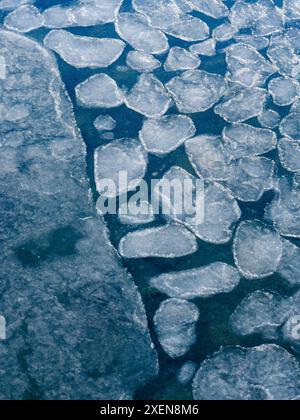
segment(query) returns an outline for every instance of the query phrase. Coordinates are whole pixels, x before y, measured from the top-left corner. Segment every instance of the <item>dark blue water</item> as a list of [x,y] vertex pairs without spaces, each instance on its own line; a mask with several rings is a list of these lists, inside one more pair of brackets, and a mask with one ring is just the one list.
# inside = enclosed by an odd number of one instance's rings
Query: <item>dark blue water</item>
[[[185,360],[193,360],[199,364],[210,354],[225,345],[235,345],[254,346],[262,343],[261,338],[241,339],[233,334],[228,324],[228,318],[236,307],[247,294],[258,289],[277,291],[282,294],[289,295],[293,292],[279,276],[275,275],[267,279],[256,281],[243,280],[238,288],[231,294],[218,296],[211,299],[196,301],[201,313],[200,321],[198,325],[198,340],[189,353],[179,360],[173,361],[161,350],[153,331],[152,318],[159,304],[165,297],[148,286],[149,279],[154,275],[165,272],[203,266],[215,261],[220,261],[233,264],[232,242],[225,245],[212,245],[199,241],[199,251],[193,256],[171,260],[156,259],[123,261],[124,266],[128,268],[141,293],[146,309],[153,340],[159,353],[161,370],[158,378],[137,392],[136,399],[188,399],[192,398],[190,386],[180,386],[175,377],[175,373]],[[90,110],[81,108],[76,105],[74,90],[76,85],[98,71],[94,70],[77,70],[57,58],[62,77],[73,102],[77,123],[87,147],[87,159],[88,173],[95,200],[97,199],[93,175],[93,154],[96,147],[107,142],[101,138],[93,126],[94,119],[100,114],[110,114],[118,123],[115,133],[116,138],[129,137],[137,137],[143,122],[143,117],[123,106],[113,110]],[[162,174],[171,166],[178,165],[190,172],[194,172],[185,155],[183,147],[163,158],[151,156],[146,178],[151,179],[154,172]],[[220,134],[226,123],[211,111],[191,115],[197,129],[197,134]],[[120,59],[105,71],[121,86],[130,87],[137,81],[138,73],[130,69],[125,72],[120,71],[119,67],[125,65],[126,53],[132,48],[128,46]],[[262,219],[265,208],[273,198],[273,193],[268,192],[259,202],[250,204],[246,203],[241,204],[244,219]],[[97,37],[107,37],[118,38],[113,25],[109,24],[88,28],[75,28],[67,29],[76,34]],[[201,69],[224,75],[226,72],[225,55],[221,53],[214,57],[202,59]],[[128,227],[119,224],[116,216],[108,216],[106,220],[110,233],[110,239],[116,248],[121,237],[128,232]],[[38,0],[35,5],[43,9],[55,4],[67,4],[71,1]],[[162,68],[154,72],[163,83],[174,77],[174,73],[165,73]],[[169,36],[170,45],[186,47],[192,45]],[[41,42],[48,31],[38,30],[29,35]],[[223,21],[217,21],[195,13],[208,23],[211,28],[218,26]],[[283,116],[287,114],[288,110],[270,105]],[[279,171],[283,172],[276,153],[272,152],[270,156],[278,163]],[[123,10],[130,10],[130,0],[125,0]],[[168,113],[177,113],[175,106]],[[258,125],[257,120],[252,120],[252,125]],[[275,3],[281,6],[282,0]],[[227,5],[235,3],[228,0]],[[153,226],[160,223],[159,219]],[[166,58],[162,56],[162,61]]]

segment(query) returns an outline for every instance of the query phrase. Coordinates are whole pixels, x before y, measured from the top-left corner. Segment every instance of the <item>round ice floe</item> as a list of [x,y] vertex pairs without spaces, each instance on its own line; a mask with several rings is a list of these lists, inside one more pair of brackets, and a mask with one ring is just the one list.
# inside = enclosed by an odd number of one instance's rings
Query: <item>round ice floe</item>
[[291,302],[287,299],[283,298],[279,295],[274,293],[261,291],[256,291],[244,299],[232,315],[230,319],[230,323],[233,330],[236,335],[241,336],[260,335],[266,340],[278,340],[280,334],[279,329],[284,323],[291,313]]
[[92,76],[83,82],[76,86],[75,92],[76,92],[77,103],[81,106],[89,108],[112,108],[117,107],[123,104],[124,100],[123,93],[119,88],[114,80],[107,75],[103,73]]
[[279,155],[282,166],[289,171],[294,172],[300,172],[300,141],[287,138],[281,138],[278,144]]
[[87,67],[92,68],[104,68],[109,66],[115,62],[121,55],[125,47],[125,43],[122,41],[117,39],[103,38],[96,38],[73,35],[73,34],[64,30],[53,30],[45,37],[44,42],[45,46],[55,51],[65,61],[72,66],[79,68],[83,68]]
[[223,348],[212,356],[203,362],[194,379],[193,384],[193,394],[195,400],[292,400],[298,397],[300,390],[300,368],[296,359],[284,349],[276,345],[270,344],[252,348],[230,347]]
[[140,133],[140,139],[145,149],[150,153],[160,155],[164,155],[175,150],[189,138],[195,134],[196,130],[195,126],[191,118],[181,115],[169,115],[156,119],[149,119],[144,122],[143,127]]
[[176,376],[179,383],[183,385],[185,385],[191,382],[193,378],[198,367],[198,366],[195,362],[191,361],[188,361],[184,363],[178,371]]
[[281,118],[280,114],[273,110],[269,109],[265,110],[264,110],[262,114],[259,116],[258,117],[258,121],[261,126],[265,128],[272,129],[274,129],[279,126],[280,120],[281,122]]
[[273,187],[273,179],[275,172],[275,162],[269,159],[262,157],[249,157],[240,159],[232,163],[231,166],[230,175],[226,183],[227,188],[229,188],[237,199],[244,202],[254,202],[260,199],[265,191],[271,190]]
[[273,98],[275,104],[279,106],[287,106],[293,103],[299,98],[300,88],[299,82],[293,79],[285,77],[277,77],[279,78],[272,79],[269,84],[269,91]]
[[255,156],[264,154],[276,148],[277,142],[276,134],[270,130],[253,127],[245,124],[234,124],[223,129],[223,141],[226,148],[232,157],[237,159],[245,157]]
[[276,72],[275,67],[260,54],[258,52],[255,48],[249,45],[241,44],[234,44],[226,49],[226,60],[228,68],[228,77],[234,82],[239,83],[248,88],[263,85],[267,79],[269,77]]
[[141,225],[148,224],[155,221],[155,216],[153,208],[149,202],[141,200],[138,204],[134,203],[134,207],[133,209],[126,203],[120,206],[118,213],[118,217],[121,224],[128,225]]
[[283,239],[283,252],[281,260],[278,269],[278,273],[292,285],[300,285],[300,249],[295,245],[289,241]]
[[216,262],[208,266],[189,270],[163,274],[157,277],[152,278],[150,282],[151,286],[170,297],[190,300],[198,298],[206,298],[223,293],[229,293],[237,287],[240,281],[240,276],[238,270],[233,267],[221,262]]
[[171,197],[160,192],[160,197],[162,201],[170,211],[168,217],[169,218],[185,225],[199,238],[207,242],[217,244],[223,244],[229,242],[232,236],[232,231],[235,224],[241,217],[241,211],[237,202],[229,190],[216,182],[208,181],[203,184],[203,180],[194,177],[180,167],[172,167],[164,176],[161,181],[155,188],[158,189],[167,181],[171,186],[173,182],[180,183],[180,187],[184,186],[185,200],[189,200],[189,203],[193,203],[191,210],[187,213],[184,209],[178,212],[177,194]]
[[[120,139],[112,142],[105,146],[101,146],[95,150],[94,161],[95,180],[97,189],[98,192],[104,196],[109,197],[114,197],[131,190],[135,190],[143,178],[147,168],[147,155],[139,141],[135,139]],[[127,177],[128,184],[126,185],[125,178],[120,182],[120,172]],[[106,185],[105,180],[109,180],[113,185],[108,188]]]
[[116,122],[111,116],[107,115],[99,115],[94,122],[94,127],[95,127],[97,131],[101,132],[106,131],[110,131],[114,130],[116,126]]
[[171,99],[163,84],[152,74],[142,74],[139,78],[137,83],[125,97],[125,102],[128,108],[132,109],[137,112],[149,118],[157,118],[162,116],[166,113],[169,108],[171,104]]
[[187,72],[170,80],[166,85],[167,88],[173,97],[180,112],[185,113],[191,113],[204,112],[211,108],[213,105],[219,101],[225,92],[227,85],[226,81],[222,76],[199,70],[192,70]]
[[190,302],[178,299],[168,299],[161,304],[154,317],[154,327],[160,344],[165,352],[173,359],[180,357],[187,353],[196,340],[195,327],[200,315],[197,306]]
[[44,22],[43,16],[37,8],[31,5],[24,5],[7,15],[4,21],[4,26],[12,30],[25,33],[34,30],[43,26]]
[[189,47],[189,50],[193,53],[199,55],[208,56],[212,56],[216,55],[216,41],[212,38],[210,39],[197,44],[195,44]]
[[161,66],[161,65],[160,61],[156,59],[153,55],[146,53],[142,51],[130,51],[127,56],[126,62],[128,66],[134,70],[142,73],[145,72],[145,73],[152,72]]
[[262,278],[270,276],[276,272],[282,256],[283,247],[280,235],[276,230],[271,228],[267,225],[257,220],[253,220],[240,223],[236,233],[233,249],[235,262],[239,270],[244,277],[250,279]]
[[119,247],[119,251],[122,257],[127,258],[147,258],[151,257],[166,258],[176,258],[186,256],[195,253],[198,248],[195,236],[182,226],[174,224],[169,224],[165,226],[156,228],[151,228],[127,234],[120,242]]
[[228,179],[230,175],[230,158],[222,143],[221,137],[202,135],[189,139],[185,144],[186,153],[197,174],[201,177],[219,181],[223,181]]
[[165,61],[164,67],[165,71],[169,72],[176,71],[182,71],[186,70],[195,69],[199,67],[201,63],[200,59],[193,53],[183,48],[179,47],[174,47],[170,49],[166,62]]
[[290,183],[286,178],[279,179],[278,188],[278,192],[276,196],[270,205],[266,210],[266,216],[269,220],[273,221],[276,227],[281,234],[281,235],[296,238],[300,238],[300,193],[299,189],[292,187]]
[[135,49],[151,54],[161,54],[165,52],[169,49],[168,41],[163,32],[150,26],[146,17],[138,13],[120,13],[117,18],[115,24],[116,30],[119,36],[131,45]]
[[229,96],[226,96],[225,100],[220,104],[215,107],[215,113],[223,118],[227,122],[235,123],[242,122],[247,120],[259,116],[263,112],[268,95],[266,90],[258,88],[251,89],[241,89]]
[[298,315],[293,315],[285,324],[282,330],[283,336],[284,341],[291,345],[292,349],[297,353],[300,353],[300,311]]

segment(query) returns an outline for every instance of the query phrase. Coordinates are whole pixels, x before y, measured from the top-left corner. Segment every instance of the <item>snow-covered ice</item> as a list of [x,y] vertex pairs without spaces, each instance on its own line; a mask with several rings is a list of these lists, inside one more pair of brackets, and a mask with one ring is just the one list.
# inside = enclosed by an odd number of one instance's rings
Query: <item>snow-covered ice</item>
[[276,345],[269,344],[251,348],[233,347],[225,347],[204,361],[197,372],[193,382],[193,394],[195,400],[289,400],[298,399],[300,392],[300,367],[296,359],[286,350]]
[[198,248],[195,236],[184,227],[176,224],[168,224],[161,227],[151,228],[129,233],[121,239],[119,246],[119,252],[122,257],[127,258],[148,258],[152,257],[167,258],[176,258],[190,255],[196,252]]
[[164,351],[173,359],[179,358],[187,353],[196,340],[196,336],[195,327],[200,315],[198,308],[193,303],[178,299],[169,299],[162,302],[154,317],[154,326],[159,341]]
[[209,39],[200,43],[194,44],[188,48],[193,53],[199,55],[211,57],[216,55],[216,41],[212,38]]
[[263,128],[274,129],[278,127],[280,123],[281,119],[281,117],[279,113],[271,109],[267,109],[262,112],[262,114],[258,116],[258,121],[259,123]]
[[[142,146],[138,140],[125,138],[116,140],[106,145],[100,147],[96,149],[94,158],[95,162],[95,180],[97,189],[99,193],[107,197],[114,197],[131,190],[135,190],[144,176],[147,168],[147,155]],[[108,189],[103,191],[103,180],[111,180],[117,188]],[[121,183],[119,179],[120,172],[126,172],[128,180],[128,185]]]
[[125,102],[127,107],[149,118],[157,118],[163,116],[168,110],[172,101],[170,96],[161,82],[152,74],[145,73],[140,76],[136,84],[125,97]]
[[275,229],[260,221],[256,220],[242,222],[238,227],[234,241],[233,250],[235,262],[239,270],[244,277],[250,279],[262,278],[270,276],[277,271],[282,255],[283,247],[280,235]]
[[169,115],[156,119],[146,119],[140,132],[140,139],[145,149],[150,153],[161,155],[167,154],[175,150],[189,138],[194,136],[196,129],[192,119],[183,115]]
[[114,80],[105,73],[100,73],[90,77],[83,82],[76,86],[76,89],[75,89],[77,101],[80,106],[88,108],[108,108],[106,109],[117,107],[123,104],[124,100],[124,97],[122,92],[119,88]]
[[225,263],[215,262],[208,266],[204,267],[160,275],[151,279],[150,285],[170,297],[190,300],[198,298],[208,298],[219,294],[232,292],[238,285],[240,281],[240,276],[237,269]]
[[73,35],[72,33],[64,30],[53,30],[45,37],[44,42],[45,46],[55,51],[65,61],[72,66],[79,68],[83,68],[87,67],[92,68],[105,68],[116,62],[123,52],[125,45],[123,41],[117,39],[107,38],[96,38]]
[[294,172],[300,172],[300,145],[299,140],[295,140],[288,138],[281,138],[278,143],[278,148],[280,161],[283,167],[289,171]]
[[274,103],[279,106],[286,106],[290,105],[296,101],[299,97],[300,90],[300,86],[299,82],[290,78],[284,77],[278,77],[270,81],[268,89],[273,98]]
[[170,50],[164,66],[165,71],[169,72],[176,71],[181,71],[195,69],[199,67],[201,62],[199,58],[193,53],[183,48],[179,47],[172,47]]
[[106,131],[111,131],[115,129],[117,124],[115,120],[109,115],[99,115],[94,122],[94,127],[95,127],[97,131],[101,132]]
[[39,10],[35,6],[29,5],[25,5],[13,11],[8,15],[6,17],[4,21],[4,26],[9,29],[14,30],[20,32],[26,33],[41,27],[44,23],[43,17]]
[[127,65],[134,70],[143,73],[143,72],[150,73],[154,71],[160,67],[161,66],[161,62],[152,55],[148,53],[141,51],[130,51],[127,56],[126,61]]
[[277,146],[277,141],[276,134],[270,130],[259,128],[244,124],[234,124],[224,128],[222,136],[225,147],[233,158],[237,159],[246,157],[262,155],[276,148]]
[[219,75],[200,70],[192,70],[184,73],[180,76],[176,76],[165,85],[173,97],[180,112],[185,113],[190,113],[205,112],[218,102],[225,93],[227,85],[225,79]]

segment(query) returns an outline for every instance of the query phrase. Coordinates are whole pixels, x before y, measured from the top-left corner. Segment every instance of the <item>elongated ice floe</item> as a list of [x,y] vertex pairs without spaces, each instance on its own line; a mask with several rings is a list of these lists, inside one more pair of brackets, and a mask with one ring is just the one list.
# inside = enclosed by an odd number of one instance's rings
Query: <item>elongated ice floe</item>
[[195,69],[199,67],[201,62],[197,56],[191,52],[183,48],[179,47],[172,47],[169,52],[167,59],[164,65],[164,69],[168,72],[177,71],[181,71]]
[[205,267],[204,267],[160,275],[151,279],[150,285],[170,297],[191,300],[198,298],[207,298],[224,293],[229,293],[237,287],[240,281],[240,276],[237,269],[227,264],[219,262],[217,262]]
[[[143,178],[147,168],[147,155],[139,141],[135,139],[124,138],[113,141],[107,145],[101,146],[95,150],[94,160],[95,169],[94,167],[96,187],[99,193],[107,197],[115,197],[121,194],[135,189]],[[120,181],[120,172],[124,171],[126,174],[128,183],[126,184]],[[109,180],[113,182],[113,186],[107,190],[107,186],[103,184],[103,180]]]
[[144,123],[139,136],[145,150],[151,153],[159,155],[165,155],[175,150],[189,138],[194,136],[196,129],[192,119],[183,115],[169,115],[156,119],[147,119]]
[[194,44],[188,48],[193,53],[198,55],[209,56],[209,57],[212,56],[216,55],[216,41],[212,38],[197,44]]
[[291,400],[298,399],[300,391],[300,367],[296,359],[286,350],[276,345],[268,344],[253,348],[231,347],[225,347],[204,361],[197,372],[193,382],[193,394],[195,400]]
[[150,26],[146,17],[138,13],[120,13],[117,18],[115,25],[118,35],[128,43],[135,49],[152,54],[161,54],[165,52],[169,49],[168,41],[164,33],[157,29],[150,27]]
[[266,90],[258,88],[246,89],[240,89],[236,92],[231,95],[226,97],[223,102],[215,107],[215,113],[221,116],[225,121],[233,123],[242,122],[260,115],[265,107],[266,102],[268,94]]
[[152,55],[148,53],[146,53],[142,51],[130,51],[127,56],[126,61],[127,65],[134,70],[143,73],[143,72],[147,73],[151,73],[152,72],[161,66],[161,62]]
[[233,250],[235,262],[239,270],[244,277],[250,279],[269,277],[277,271],[282,255],[283,247],[280,235],[275,229],[260,221],[256,220],[242,222],[238,227],[234,241]]
[[163,116],[169,108],[172,102],[169,94],[162,83],[152,74],[145,73],[140,76],[137,83],[125,97],[125,102],[127,107],[149,118],[157,118]]
[[50,7],[44,11],[43,16],[44,16],[45,26],[51,28],[61,28],[82,26],[82,27],[99,25],[100,24],[110,23],[114,22],[123,1],[124,0],[78,0],[78,1],[69,6],[61,5],[57,5]]
[[237,159],[246,157],[262,155],[276,148],[277,142],[276,134],[271,130],[259,128],[244,124],[234,124],[224,128],[222,135],[224,144],[230,155]]
[[78,104],[84,107],[89,108],[113,108],[122,105],[124,101],[124,97],[122,92],[114,80],[104,73],[100,73],[92,76],[83,82],[76,86],[75,92]]
[[39,10],[35,6],[29,5],[24,5],[7,15],[4,21],[4,26],[14,31],[26,33],[41,27],[44,23],[43,17]]
[[121,239],[119,246],[120,255],[125,258],[148,258],[152,257],[167,258],[174,258],[183,257],[195,253],[198,248],[195,236],[184,227],[176,224],[168,224],[168,225],[156,228],[151,228],[129,233]]
[[260,54],[258,52],[255,48],[249,45],[241,44],[234,44],[226,49],[226,57],[228,72],[228,76],[233,82],[237,82],[248,88],[256,86],[262,86],[269,77],[276,72],[275,67]]
[[166,85],[166,87],[171,94],[180,112],[185,113],[191,113],[204,112],[212,107],[221,99],[225,92],[227,85],[225,79],[219,75],[200,70],[192,70],[184,73],[180,76],[177,76],[169,81]]
[[44,42],[45,46],[55,51],[64,61],[73,66],[79,68],[83,68],[87,67],[92,68],[104,68],[109,66],[115,62],[120,57],[123,52],[125,45],[123,41],[117,39],[105,38],[97,38],[78,36],[64,30],[53,30],[45,37]]
[[[189,228],[198,238],[210,243],[219,244],[223,244],[229,242],[232,236],[232,230],[235,224],[241,218],[241,212],[237,202],[229,190],[216,182],[206,181],[204,187],[204,197],[202,194],[196,195],[195,191],[197,179],[181,168],[174,166],[162,177],[162,182],[167,181],[171,183],[180,181],[183,186],[186,180],[190,181],[192,185],[185,190],[186,198],[195,204],[195,209],[188,214],[183,209],[178,213],[177,200],[178,197],[167,197],[164,192],[159,189],[162,184],[158,182],[156,190],[163,202],[170,211],[168,217],[169,218],[183,224]],[[199,210],[203,207],[204,212],[203,221]]]
[[165,352],[173,359],[179,358],[187,353],[196,340],[196,336],[195,327],[200,315],[198,308],[193,303],[178,299],[168,299],[161,304],[154,317],[154,326],[160,344]]
[[205,135],[201,135],[190,139],[185,142],[185,150],[190,161],[197,174],[201,177],[218,181],[224,181],[228,179],[230,175],[231,166],[230,165],[230,156],[225,148],[224,148],[221,137]]
[[94,122],[94,127],[95,127],[97,131],[101,132],[106,131],[111,131],[115,129],[117,123],[116,122],[111,116],[107,115],[99,115]]
[[273,179],[275,175],[275,161],[263,157],[249,157],[245,158],[242,158],[232,163],[230,169],[230,175],[226,182],[226,187],[229,188],[233,195],[239,200],[243,202],[253,202],[257,201],[262,197],[263,193],[273,188]]

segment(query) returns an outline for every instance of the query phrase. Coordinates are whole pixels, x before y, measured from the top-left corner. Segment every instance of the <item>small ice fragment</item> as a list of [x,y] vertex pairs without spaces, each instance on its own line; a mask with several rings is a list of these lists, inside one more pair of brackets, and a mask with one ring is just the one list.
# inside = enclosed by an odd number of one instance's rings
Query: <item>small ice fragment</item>
[[107,38],[95,38],[82,36],[78,36],[64,30],[53,30],[48,33],[44,40],[45,46],[55,51],[65,61],[72,66],[79,68],[105,68],[116,62],[123,52],[126,44],[122,41],[117,39]]
[[97,131],[101,132],[106,131],[110,131],[114,130],[116,126],[116,122],[111,116],[107,115],[99,115],[94,122],[94,127],[95,127]]
[[24,5],[7,15],[4,21],[4,26],[12,30],[25,33],[32,31],[43,26],[44,22],[43,16],[40,12],[35,6],[29,5]]
[[198,55],[209,56],[215,56],[216,54],[216,41],[212,38],[197,44],[194,44],[188,48],[193,53]]
[[199,67],[201,62],[199,58],[194,54],[183,48],[179,47],[174,47],[170,49],[166,62],[165,61],[164,67],[165,71],[170,72],[174,71],[195,69]]
[[196,336],[195,327],[200,315],[197,306],[190,302],[177,299],[168,299],[161,304],[154,317],[154,326],[159,341],[164,351],[173,359],[179,358],[187,353],[196,340]]
[[112,108],[117,107],[123,104],[124,100],[123,93],[119,88],[114,80],[104,73],[100,73],[92,76],[83,82],[76,86],[75,93],[76,91],[76,97],[79,105],[83,107],[90,108]]
[[152,72],[161,66],[161,62],[152,55],[141,51],[130,51],[127,56],[126,62],[129,67],[136,71],[143,73],[143,72],[147,73],[147,72],[151,73]]
[[189,384],[192,380],[198,367],[198,366],[195,362],[191,361],[188,361],[184,363],[178,371],[176,377],[177,375],[177,379],[180,384],[185,385]]
[[204,267],[160,275],[151,279],[150,285],[170,297],[190,300],[198,298],[208,298],[219,294],[232,292],[238,285],[240,281],[240,276],[237,269],[227,264],[219,262],[215,262],[208,266]]
[[274,129],[278,127],[280,123],[281,119],[281,117],[279,113],[271,109],[268,109],[263,111],[261,115],[258,116],[258,121],[261,126],[265,128],[272,129]]
[[176,224],[168,224],[168,225],[156,228],[151,228],[129,233],[121,239],[119,246],[119,252],[122,257],[127,258],[152,258],[156,257],[161,258],[177,258],[190,255],[196,252],[198,248],[195,236],[186,229],[186,228]]
[[235,262],[239,270],[244,277],[250,279],[254,279],[268,277],[276,272],[282,256],[283,248],[281,238],[278,232],[267,225],[257,220],[253,220],[249,221],[243,222],[238,227],[234,241],[233,250]]
[[143,127],[140,133],[140,139],[147,152],[159,155],[165,155],[175,150],[189,138],[195,134],[196,130],[195,126],[191,118],[181,115],[167,115],[169,116],[164,116],[158,119],[148,119],[144,122]]

